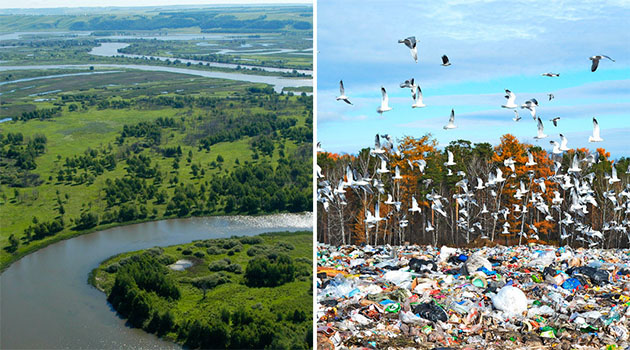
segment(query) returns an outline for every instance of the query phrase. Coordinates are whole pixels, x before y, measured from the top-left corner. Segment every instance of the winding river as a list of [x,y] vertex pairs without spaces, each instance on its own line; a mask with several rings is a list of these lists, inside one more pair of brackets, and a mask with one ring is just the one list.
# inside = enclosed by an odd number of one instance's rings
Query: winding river
[[[240,64],[211,62],[180,58],[156,56],[152,56],[121,53],[117,51],[130,45],[126,43],[112,42],[110,43],[101,43],[100,46],[94,47],[90,52],[92,55],[109,57],[114,56],[121,56],[131,58],[150,59],[164,61],[171,60],[169,61],[178,60],[184,64],[189,63],[195,65],[202,64],[214,67],[236,69],[238,66],[249,69],[254,68],[264,71],[273,72],[289,73],[293,71],[293,69],[256,66]],[[310,75],[314,72],[310,70],[295,70],[299,73]],[[222,50],[226,53],[230,52],[229,50]],[[281,53],[285,51],[279,51],[276,53]],[[231,50],[231,52],[238,52],[236,51]]]
[[[0,65],[0,71],[35,69],[41,70],[46,69],[61,69],[84,68],[92,66],[97,67],[106,67],[122,69],[133,69],[145,71],[157,71],[168,72],[198,76],[250,82],[257,83],[265,83],[274,86],[275,92],[281,92],[284,87],[293,87],[312,86],[312,80],[308,79],[286,78],[284,77],[237,73],[228,72],[208,71],[192,69],[163,66],[159,66],[135,64],[68,64],[66,65],[50,65],[6,66]],[[46,79],[39,76],[37,79]]]
[[89,272],[110,256],[125,252],[157,246],[165,246],[190,242],[194,240],[227,237],[234,235],[253,235],[265,232],[282,231],[312,230],[312,214],[283,214],[254,217],[241,216],[176,219],[144,223],[114,228],[85,235],[56,243],[29,255],[14,263],[0,275],[0,349],[27,348],[45,348],[49,349],[108,348],[160,349],[179,348],[177,344],[161,340],[153,335],[125,326],[125,321],[119,318],[106,302],[105,295],[88,284],[87,279]]

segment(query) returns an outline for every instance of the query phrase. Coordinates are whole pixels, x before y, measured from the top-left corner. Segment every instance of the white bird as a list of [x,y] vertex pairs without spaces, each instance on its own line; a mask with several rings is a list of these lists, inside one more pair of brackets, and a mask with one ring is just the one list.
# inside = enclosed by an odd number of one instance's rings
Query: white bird
[[336,97],[336,100],[339,101],[343,101],[347,103],[348,104],[352,105],[352,104],[349,99],[345,94],[345,90],[344,87],[343,82],[341,79],[339,85],[340,92],[340,96]]
[[537,118],[538,123],[537,128],[537,136],[533,137],[536,139],[542,139],[548,137],[548,135],[544,134],[544,127],[541,119],[539,118]]
[[430,221],[428,221],[427,224],[426,231],[429,232],[430,232],[434,230],[434,227],[432,226]]
[[517,107],[517,106],[515,103],[516,95],[507,89],[505,89],[506,94],[505,97],[507,99],[507,103],[506,104],[501,106],[503,108],[508,108],[513,109]]
[[400,84],[400,88],[411,88],[413,90],[414,85],[415,87],[414,78],[411,78]]
[[412,91],[412,95],[414,102],[412,105],[412,108],[421,108],[426,106],[423,102],[423,97],[421,89],[419,85],[415,86],[417,88]]
[[478,183],[476,187],[475,188],[476,190],[480,190],[485,188],[484,184],[482,179],[478,177],[477,180]]
[[562,154],[562,151],[560,149],[560,144],[558,142],[554,141],[550,141],[550,145],[551,143],[553,146],[552,154]]
[[403,43],[410,49],[411,55],[415,62],[417,63],[418,59],[417,54],[417,42],[415,36],[414,36],[398,40],[398,43]]
[[561,119],[560,117],[556,117],[549,120],[550,121],[553,123],[554,127],[557,127],[557,121]]
[[611,185],[615,183],[620,181],[617,174],[617,170],[614,164],[612,164],[612,175],[610,179],[608,180]]
[[522,110],[523,109],[528,109],[534,120],[536,120],[536,108],[538,105],[538,101],[534,98],[532,98],[524,103],[524,104],[520,106]]
[[376,154],[381,154],[385,153],[385,149],[381,146],[380,138],[379,134],[376,134],[375,139],[375,146],[373,150],[370,150],[370,154],[373,156]]
[[571,149],[567,147],[568,141],[566,137],[562,134],[559,134],[560,138],[561,136],[561,141],[560,145],[559,150],[564,152],[569,150]]
[[390,171],[391,170],[387,169],[387,162],[383,159],[381,159],[381,164],[380,168],[375,171],[379,174],[389,173]]
[[485,202],[483,205],[482,211],[479,213],[484,214],[489,213],[489,210],[488,212]]
[[502,182],[506,180],[506,179],[502,177],[503,173],[500,168],[497,168],[496,173],[497,173],[496,175],[495,182],[500,183],[498,182]]
[[613,62],[615,62],[615,60],[605,55],[598,55],[588,58],[593,61],[592,62],[591,68],[591,72],[595,72],[598,67],[599,61],[604,58],[606,58],[612,61]]
[[509,167],[512,171],[513,173],[515,170],[515,162],[512,157],[510,157],[504,160],[504,166]]
[[449,150],[447,150],[448,158],[447,162],[444,163],[445,166],[452,166],[457,164],[454,162],[454,158],[453,153]]
[[542,73],[541,76],[552,77],[559,77],[560,74],[559,73],[555,73],[550,72],[546,73]]
[[563,202],[563,198],[561,198],[560,193],[558,191],[554,191],[554,198],[552,199],[552,203],[555,205],[561,204]]
[[395,176],[392,178],[395,180],[401,180],[402,178],[401,173],[400,175],[400,170],[399,166],[396,166],[395,169]]
[[377,112],[382,115],[384,112],[392,110],[392,109],[388,104],[388,98],[387,93],[384,87],[382,85],[381,90],[382,96],[381,103],[380,107],[377,108]]
[[393,200],[393,199],[392,195],[388,193],[387,195],[388,197],[386,201],[384,201],[384,204],[390,205],[394,205],[396,203]]
[[326,177],[322,174],[321,168],[320,166],[316,164],[317,178],[322,178]]
[[417,202],[417,201],[413,195],[412,198],[412,207],[407,210],[413,213],[414,212],[420,213],[421,211],[421,210]]
[[568,172],[573,173],[579,173],[581,170],[579,166],[578,158],[576,153],[573,158],[571,166],[568,170]]
[[521,120],[521,117],[519,115],[518,110],[514,109],[515,117],[514,115],[513,120],[517,122]]
[[454,109],[452,109],[449,120],[448,124],[443,127],[444,129],[449,130],[447,129],[452,129],[457,128],[454,121],[455,121]]
[[532,153],[528,151],[528,162],[524,165],[529,166],[533,166],[538,164],[534,161],[533,153],[532,155]]
[[602,142],[603,140],[600,136],[600,130],[599,125],[596,119],[597,118],[593,118],[593,135],[589,136],[589,142]]

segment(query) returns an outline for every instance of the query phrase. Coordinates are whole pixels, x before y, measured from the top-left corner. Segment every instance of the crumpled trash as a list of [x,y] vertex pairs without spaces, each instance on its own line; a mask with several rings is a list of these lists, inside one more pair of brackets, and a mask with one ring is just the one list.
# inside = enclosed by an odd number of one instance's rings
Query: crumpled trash
[[492,302],[495,308],[504,312],[509,315],[518,315],[522,313],[527,310],[527,298],[525,294],[521,289],[511,286],[506,286],[501,288],[497,294],[492,297]]
[[412,258],[409,262],[409,269],[419,273],[423,272],[432,271],[436,271],[437,269],[437,264],[432,261],[422,259]]
[[489,260],[481,255],[481,253],[476,253],[471,256],[465,261],[465,265],[468,272],[470,274],[478,270],[479,268],[484,267],[488,270],[492,270],[492,265]]
[[318,349],[325,345],[333,349],[425,349],[442,348],[465,349],[501,348],[596,349],[626,349],[630,344],[630,250],[610,250],[530,245],[512,247],[454,248],[410,245],[404,246],[332,246],[319,244],[317,251],[318,268],[317,279]]
[[421,304],[413,306],[413,312],[423,318],[434,322],[436,321],[440,321],[444,322],[448,320],[448,316],[444,309],[437,305],[433,303],[425,303]]

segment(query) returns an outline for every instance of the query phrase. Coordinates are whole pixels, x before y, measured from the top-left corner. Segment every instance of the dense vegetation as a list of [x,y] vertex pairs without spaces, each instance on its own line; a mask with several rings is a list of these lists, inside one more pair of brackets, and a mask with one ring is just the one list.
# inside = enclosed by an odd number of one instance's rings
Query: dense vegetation
[[[104,83],[105,88],[58,92],[49,95],[54,101],[37,104],[37,108],[24,111],[34,97],[16,94],[6,100],[5,107],[15,121],[0,124],[0,194],[2,201],[0,244],[8,254],[2,254],[2,267],[27,252],[63,237],[116,224],[175,217],[232,214],[251,214],[311,211],[311,193],[312,98],[308,96],[281,95],[264,85],[228,83],[211,79],[200,79],[196,84],[185,79],[179,87],[202,90],[205,84],[214,86],[214,93],[203,92],[170,94],[154,94],[162,82],[147,82],[144,74],[137,74],[142,85],[127,80],[128,72],[76,78],[87,85],[92,78]],[[62,87],[71,87],[70,78],[59,78]],[[114,88],[108,85],[108,80],[124,83]],[[168,74],[161,79],[171,79],[180,75]],[[40,115],[45,117],[23,118],[24,115]]]
[[[312,263],[310,259],[312,250],[312,232],[263,234],[259,236],[197,241],[187,244],[122,254],[106,261],[91,274],[90,282],[104,291],[115,310],[133,326],[183,344],[189,348],[270,349],[312,349],[311,321],[312,307]],[[191,261],[194,265],[183,271],[174,271],[166,266],[181,259]],[[254,273],[257,282],[252,285]]]
[[[611,159],[609,152],[600,147],[594,152],[584,148],[568,150],[562,154],[552,154],[538,146],[519,142],[513,135],[505,134],[497,146],[463,140],[454,141],[440,150],[435,139],[428,134],[419,138],[405,137],[397,145],[398,155],[388,143],[384,155],[389,161],[392,174],[397,167],[402,178],[393,180],[391,176],[375,173],[381,164],[379,158],[370,154],[370,149],[364,149],[357,155],[341,155],[323,152],[318,154],[318,164],[326,178],[320,182],[320,201],[318,213],[318,240],[335,244],[381,243],[400,244],[405,242],[438,245],[518,244],[532,242],[549,244],[611,248],[628,247],[630,239],[622,223],[627,222],[630,212],[626,209],[630,176],[630,158]],[[344,193],[339,192],[338,185],[348,179],[348,168],[354,171],[354,179],[374,174],[374,183],[379,183],[380,188],[353,185],[346,188]],[[377,202],[381,203],[379,210],[380,217],[387,219],[374,225],[365,224],[369,212],[373,212]],[[452,152],[455,164],[446,167],[448,152]],[[410,212],[413,198],[417,201],[420,212]],[[612,180],[614,167],[618,178]],[[579,202],[583,204],[586,210],[579,209]],[[503,175],[501,180],[497,180],[499,172]],[[385,203],[388,194],[392,199]],[[418,164],[425,164],[420,171]]]

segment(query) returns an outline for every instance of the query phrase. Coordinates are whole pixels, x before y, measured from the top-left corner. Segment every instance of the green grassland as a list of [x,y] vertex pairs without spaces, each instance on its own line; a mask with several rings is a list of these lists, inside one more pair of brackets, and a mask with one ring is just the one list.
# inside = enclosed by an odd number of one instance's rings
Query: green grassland
[[[0,268],[4,268],[20,257],[53,242],[83,233],[132,222],[196,215],[217,215],[235,213],[257,214],[278,211],[302,211],[311,196],[311,139],[299,139],[291,134],[301,130],[312,132],[312,97],[280,95],[264,85],[195,77],[179,74],[156,72],[121,71],[112,73],[58,78],[1,85],[3,92],[15,90],[2,96],[1,115],[20,119],[24,113],[58,108],[59,112],[50,118],[13,121],[0,124],[0,167],[2,174],[0,188],[0,247],[4,248],[0,257]],[[273,210],[259,201],[247,208],[242,195],[252,180],[268,181],[285,176],[274,172],[278,167],[292,167],[298,170],[279,185],[278,192],[287,193],[286,202]],[[226,141],[216,140],[206,148],[201,144],[208,136],[237,131],[239,125],[230,124],[231,118],[253,126],[263,117],[272,119],[271,114],[284,126],[284,130],[261,129],[259,134],[239,134]],[[34,169],[20,168],[9,154],[12,147],[23,148],[38,135],[46,137],[45,150],[34,157]],[[130,181],[140,178],[144,184],[140,183],[122,198],[108,200],[108,190],[115,179]],[[64,223],[62,231],[36,238],[30,237],[29,227],[62,219]],[[146,136],[122,136],[124,128],[150,124],[160,134],[151,140]],[[149,172],[131,167],[130,158],[148,157]],[[9,134],[23,134],[24,142],[14,146],[7,142]],[[126,207],[132,207],[145,212],[124,217],[120,211]],[[94,214],[98,219],[86,225],[80,224],[81,215]],[[164,156],[164,150],[180,147],[179,155]],[[115,166],[102,170],[105,159],[115,158]],[[159,120],[170,120],[171,126],[155,126]],[[250,179],[254,170],[264,172],[256,179]],[[263,140],[273,146],[262,151]],[[17,240],[17,249],[6,249]],[[283,125],[283,120],[294,122],[293,126]],[[242,180],[239,185],[234,174],[240,174]],[[161,201],[155,196],[160,192],[165,196]],[[35,102],[42,98],[51,100]],[[23,73],[11,72],[17,76]]]
[[[167,273],[166,278],[174,283],[180,294],[179,298],[161,298],[151,291],[149,306],[160,315],[170,311],[175,325],[161,334],[165,338],[182,343],[186,343],[194,349],[198,344],[187,341],[192,323],[197,320],[203,324],[211,323],[215,320],[221,320],[229,326],[228,334],[235,337],[237,327],[232,315],[240,311],[252,316],[256,323],[265,322],[276,332],[273,348],[294,348],[313,347],[310,341],[312,305],[312,232],[307,232],[265,234],[241,241],[237,238],[197,241],[187,244],[151,249],[145,251],[124,253],[104,261],[90,276],[90,282],[109,296],[121,267],[134,256],[149,254],[157,257],[163,266],[181,259],[191,261],[193,266],[183,271],[164,269]],[[295,267],[295,277],[293,281],[272,287],[256,287],[248,285],[246,275],[248,264],[254,257],[266,254],[286,254],[291,258]],[[217,274],[227,277],[231,281],[207,289],[204,294],[203,289],[195,285],[194,281]],[[233,264],[240,265],[241,272],[224,271],[220,272],[210,271],[209,266],[226,258]],[[149,318],[135,322],[134,326],[148,329],[152,312],[148,312]],[[295,312],[303,312],[306,317],[298,320],[294,319]],[[227,341],[223,346],[231,348],[237,347],[236,343]]]

